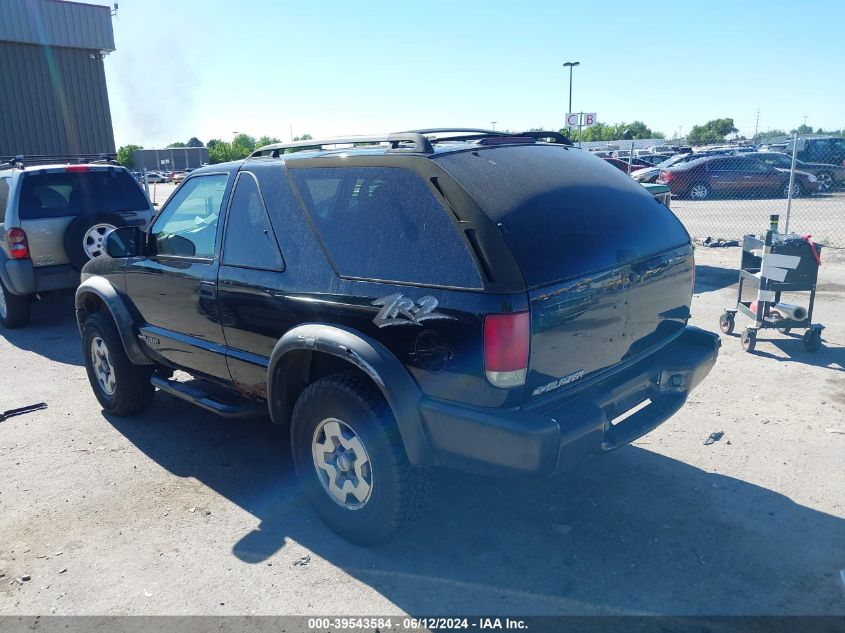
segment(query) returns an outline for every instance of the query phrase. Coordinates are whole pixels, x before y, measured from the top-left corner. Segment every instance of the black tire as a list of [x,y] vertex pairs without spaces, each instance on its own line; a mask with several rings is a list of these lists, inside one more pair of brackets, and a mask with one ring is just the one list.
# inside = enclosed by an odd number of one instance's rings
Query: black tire
[[79,216],[68,225],[64,235],[64,248],[71,263],[77,270],[81,270],[84,265],[91,260],[83,248],[83,239],[88,230],[98,224],[110,225],[116,228],[125,226],[126,222],[119,215],[108,213],[102,214],[84,214]]
[[788,335],[791,331],[791,327],[779,327],[777,328],[776,328],[778,332],[784,335]]
[[820,350],[822,343],[821,332],[816,329],[807,329],[803,336],[803,343],[806,350],[810,352],[816,352]]
[[743,350],[750,353],[754,351],[756,344],[756,330],[752,330],[747,328],[743,332],[741,338],[741,343]]
[[17,295],[10,292],[0,279],[0,323],[7,328],[12,329],[24,326],[28,324],[30,320],[30,295]]
[[[393,415],[379,390],[363,375],[353,370],[324,377],[309,385],[299,397],[293,411],[291,432],[292,452],[297,472],[306,496],[321,519],[334,531],[349,541],[363,545],[370,545],[387,539],[410,526],[426,504],[429,495],[430,483],[426,471],[413,467],[408,461]],[[350,509],[332,497],[322,481],[312,453],[312,446],[320,436],[317,432],[330,417],[338,420],[359,439],[369,459],[366,463],[371,480],[370,494],[357,509]]]
[[728,312],[725,312],[720,316],[719,323],[720,330],[725,334],[729,335],[733,333],[735,325],[735,318],[733,314]]
[[712,198],[712,191],[709,185],[705,182],[697,182],[690,186],[687,192],[687,198],[694,200],[704,200]]
[[[131,415],[149,406],[153,399],[155,390],[150,381],[155,365],[134,365],[127,356],[116,325],[108,313],[98,312],[89,316],[83,325],[82,334],[83,355],[90,384],[98,400],[105,411],[118,416]],[[92,344],[97,337],[105,344],[108,363],[113,374],[114,386],[111,394],[98,381],[95,365],[98,359],[93,358]]]

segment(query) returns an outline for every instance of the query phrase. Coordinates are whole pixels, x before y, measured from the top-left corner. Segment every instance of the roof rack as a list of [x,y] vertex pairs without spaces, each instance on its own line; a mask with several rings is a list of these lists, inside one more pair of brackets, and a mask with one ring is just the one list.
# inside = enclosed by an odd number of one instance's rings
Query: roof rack
[[[551,131],[505,132],[474,128],[428,128],[383,135],[367,136],[355,136],[317,140],[309,140],[268,145],[257,149],[250,154],[251,158],[265,157],[276,158],[283,154],[304,150],[334,148],[341,145],[357,146],[387,144],[389,153],[418,153],[429,154],[434,152],[432,143],[468,141],[477,141],[482,142],[486,139],[499,139],[503,142],[511,138],[515,144],[521,139],[525,142],[541,141],[572,146],[571,141],[562,133]],[[441,138],[428,138],[437,136]]]
[[442,138],[435,139],[435,142],[482,140],[488,138],[531,138],[535,140],[567,145],[572,145],[571,141],[563,134],[553,131],[540,131],[510,132],[471,128],[432,128],[428,129],[412,130],[411,132],[422,134],[427,136],[442,135]]
[[116,154],[110,153],[101,153],[99,154],[79,154],[57,155],[20,155],[4,157],[0,157],[0,170],[9,169],[25,169],[26,166],[52,164],[107,164],[116,165],[120,164],[116,161]]
[[342,145],[350,145],[355,146],[385,144],[389,145],[388,152],[395,153],[432,153],[433,149],[429,140],[419,133],[406,132],[403,133],[369,136],[355,136],[317,140],[308,140],[289,143],[281,143],[269,145],[259,148],[250,154],[250,157],[278,157],[283,154],[291,152],[287,150],[300,151],[311,149],[322,149]]

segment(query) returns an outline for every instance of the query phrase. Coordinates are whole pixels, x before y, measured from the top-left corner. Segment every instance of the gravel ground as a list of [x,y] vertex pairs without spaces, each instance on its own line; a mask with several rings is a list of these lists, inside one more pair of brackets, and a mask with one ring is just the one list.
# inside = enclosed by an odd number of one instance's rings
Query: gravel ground
[[[718,366],[674,418],[632,445],[551,480],[501,481],[444,472],[436,473],[432,507],[407,536],[369,550],[346,544],[321,524],[295,487],[285,433],[263,421],[227,422],[160,393],[150,411],[127,420],[104,416],[87,384],[70,296],[54,296],[36,305],[31,328],[0,332],[0,410],[45,401],[50,408],[0,422],[0,614],[425,614],[462,612],[480,614],[845,614],[845,587],[839,571],[845,569],[845,264],[830,261],[822,268],[815,320],[826,325],[824,350],[807,354],[798,336],[762,335],[755,355],[742,352],[737,335],[724,337]],[[715,331],[721,308],[733,302],[739,249],[700,249],[693,323]],[[707,447],[704,440],[715,431],[725,435]]]

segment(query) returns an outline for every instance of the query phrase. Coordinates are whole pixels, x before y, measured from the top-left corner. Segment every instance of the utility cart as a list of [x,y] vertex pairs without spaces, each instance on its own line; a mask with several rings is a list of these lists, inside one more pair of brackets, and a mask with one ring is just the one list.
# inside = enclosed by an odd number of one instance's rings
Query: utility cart
[[[726,308],[720,318],[720,330],[728,335],[734,331],[736,313],[740,312],[754,321],[741,334],[741,343],[744,350],[748,352],[754,351],[758,329],[774,329],[783,334],[787,334],[793,329],[804,329],[803,342],[806,350],[813,352],[818,351],[822,345],[821,334],[824,326],[812,323],[813,310],[820,259],[820,246],[810,241],[809,237],[795,234],[781,234],[777,232],[777,216],[772,217],[772,228],[764,236],[744,235],[742,252],[736,308]],[[809,292],[806,306],[781,303],[781,295],[785,292]],[[757,288],[756,300],[743,301],[743,288],[747,283]]]

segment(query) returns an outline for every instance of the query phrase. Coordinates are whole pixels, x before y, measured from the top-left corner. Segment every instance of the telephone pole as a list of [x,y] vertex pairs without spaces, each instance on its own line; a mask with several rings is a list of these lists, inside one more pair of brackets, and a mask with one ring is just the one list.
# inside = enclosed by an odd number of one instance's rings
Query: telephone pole
[[758,133],[759,123],[760,111],[759,106],[756,113],[755,130],[754,135],[752,138],[752,140],[756,139]]

